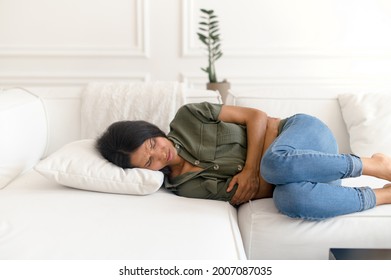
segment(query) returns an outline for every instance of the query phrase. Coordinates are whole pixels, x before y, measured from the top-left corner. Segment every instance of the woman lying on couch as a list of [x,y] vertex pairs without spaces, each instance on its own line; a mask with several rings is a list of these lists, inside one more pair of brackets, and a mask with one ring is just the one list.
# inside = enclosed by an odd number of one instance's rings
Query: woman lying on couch
[[344,187],[340,185],[342,178],[355,177],[362,175],[368,175],[391,181],[391,158],[382,154],[376,154],[369,158],[362,158],[348,154],[339,154],[336,140],[326,125],[316,118],[308,115],[298,114],[283,120],[268,117],[264,112],[251,108],[205,103],[189,104],[180,108],[170,126],[170,131],[167,135],[154,125],[143,121],[122,121],[113,123],[97,141],[97,148],[106,159],[123,168],[136,167],[163,171],[166,175],[164,186],[181,196],[229,201],[234,205],[239,205],[250,200],[268,197],[273,197],[276,207],[283,213],[291,217],[315,220],[366,210],[381,204],[391,203],[391,188],[373,189],[369,187]]

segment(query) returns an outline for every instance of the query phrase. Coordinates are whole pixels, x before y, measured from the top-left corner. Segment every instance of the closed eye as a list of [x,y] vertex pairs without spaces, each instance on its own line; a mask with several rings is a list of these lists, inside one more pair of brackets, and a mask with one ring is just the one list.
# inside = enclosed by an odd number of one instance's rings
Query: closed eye
[[144,167],[147,168],[150,166],[152,161],[150,157]]
[[[150,151],[154,149],[156,144],[155,139],[151,138],[150,137],[149,144],[149,149]],[[151,156],[149,156],[148,160],[144,167],[146,168],[150,167],[151,163],[152,165],[152,160],[153,160]]]

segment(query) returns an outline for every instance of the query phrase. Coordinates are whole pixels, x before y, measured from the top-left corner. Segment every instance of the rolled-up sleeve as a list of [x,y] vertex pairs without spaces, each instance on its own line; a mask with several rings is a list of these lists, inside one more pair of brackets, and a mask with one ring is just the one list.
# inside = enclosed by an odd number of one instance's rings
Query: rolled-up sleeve
[[208,122],[214,123],[219,121],[218,118],[219,115],[222,107],[222,104],[215,104],[207,102],[203,102],[201,103],[196,103],[190,104],[183,106],[183,110],[187,110],[192,114],[200,121],[206,123],[210,123]]

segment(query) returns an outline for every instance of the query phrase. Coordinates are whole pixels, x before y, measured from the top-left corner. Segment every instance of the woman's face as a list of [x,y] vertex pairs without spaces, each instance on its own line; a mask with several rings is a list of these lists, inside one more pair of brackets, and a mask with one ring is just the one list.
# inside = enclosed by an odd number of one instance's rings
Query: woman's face
[[177,151],[174,146],[172,142],[168,139],[164,137],[156,137],[145,140],[142,145],[131,154],[130,158],[132,166],[139,168],[143,168],[157,171],[165,167],[170,165],[174,165],[178,160],[178,156]]

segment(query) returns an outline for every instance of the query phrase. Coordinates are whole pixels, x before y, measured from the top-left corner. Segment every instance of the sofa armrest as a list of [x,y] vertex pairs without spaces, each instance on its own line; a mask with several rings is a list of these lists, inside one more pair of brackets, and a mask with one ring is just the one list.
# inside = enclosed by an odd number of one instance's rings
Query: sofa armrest
[[0,189],[4,188],[11,181],[20,174],[34,166],[44,154],[47,143],[47,120],[45,110],[43,104],[39,98],[25,90],[18,88],[7,89],[9,90],[0,89],[0,183]]

